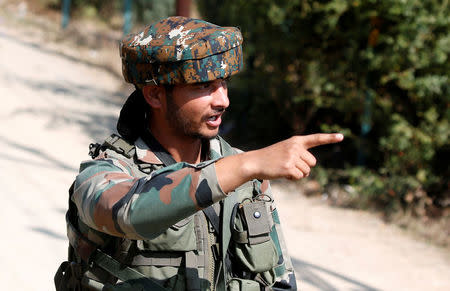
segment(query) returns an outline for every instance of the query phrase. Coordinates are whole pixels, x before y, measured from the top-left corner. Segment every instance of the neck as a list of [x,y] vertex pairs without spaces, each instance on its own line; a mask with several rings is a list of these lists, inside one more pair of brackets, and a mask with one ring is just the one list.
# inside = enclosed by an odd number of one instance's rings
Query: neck
[[196,138],[184,136],[177,135],[166,129],[162,130],[150,122],[150,130],[152,134],[161,145],[169,152],[176,162],[185,162],[189,163],[194,164],[201,162],[201,157],[202,143],[200,138]]

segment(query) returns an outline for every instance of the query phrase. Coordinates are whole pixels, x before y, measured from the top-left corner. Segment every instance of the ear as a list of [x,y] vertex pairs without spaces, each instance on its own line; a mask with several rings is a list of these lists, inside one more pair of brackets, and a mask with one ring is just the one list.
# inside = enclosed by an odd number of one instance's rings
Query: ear
[[165,90],[163,86],[151,85],[147,85],[142,88],[142,92],[145,99],[148,104],[153,108],[161,108],[162,104],[164,104],[162,100],[165,98]]

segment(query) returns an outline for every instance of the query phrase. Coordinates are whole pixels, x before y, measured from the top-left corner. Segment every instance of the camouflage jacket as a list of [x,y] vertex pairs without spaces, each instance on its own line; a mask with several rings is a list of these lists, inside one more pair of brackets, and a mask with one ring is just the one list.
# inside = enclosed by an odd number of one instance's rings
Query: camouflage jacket
[[[209,160],[194,165],[182,162],[166,166],[141,138],[137,139],[133,146],[125,148],[104,148],[95,159],[82,162],[74,184],[71,200],[76,206],[77,216],[76,227],[82,235],[116,260],[151,278],[170,290],[211,290],[218,289],[237,290],[251,290],[255,281],[268,286],[281,286],[281,290],[296,290],[293,268],[284,243],[277,211],[271,195],[268,181],[249,181],[228,195],[222,191],[217,181],[215,162],[227,152],[238,153],[219,137],[209,141]],[[253,243],[244,223],[238,221],[229,231],[230,221],[236,217],[233,206],[260,197],[268,212],[270,247],[267,240],[259,240]],[[118,287],[107,290],[138,290],[133,282],[120,280],[91,263],[82,270],[89,279]],[[223,232],[222,239],[217,235],[201,210],[212,205],[220,216]],[[234,271],[226,270],[222,276],[221,271],[226,264],[224,257],[230,258]],[[115,137],[117,144],[123,144],[125,140]],[[80,261],[75,242],[75,259]],[[256,239],[261,236],[257,230]]]

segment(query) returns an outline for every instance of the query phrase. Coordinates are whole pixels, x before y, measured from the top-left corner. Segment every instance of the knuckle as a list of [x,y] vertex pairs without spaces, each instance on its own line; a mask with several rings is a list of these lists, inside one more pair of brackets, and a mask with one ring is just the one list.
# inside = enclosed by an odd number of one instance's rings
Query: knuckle
[[316,140],[320,143],[323,143],[328,139],[326,135],[320,134],[318,135]]
[[295,156],[297,152],[297,150],[294,144],[293,146],[289,147],[288,151],[287,152],[290,157]]
[[286,171],[290,171],[293,167],[293,166],[292,162],[289,161],[287,162],[282,165],[282,169]]

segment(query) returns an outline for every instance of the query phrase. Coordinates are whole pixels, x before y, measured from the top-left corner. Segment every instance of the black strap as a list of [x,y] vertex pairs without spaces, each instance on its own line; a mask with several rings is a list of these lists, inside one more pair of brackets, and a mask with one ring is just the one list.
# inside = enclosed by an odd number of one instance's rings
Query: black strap
[[158,158],[165,166],[169,166],[176,163],[176,162],[172,156],[166,150],[156,139],[148,130],[145,130],[143,136],[142,134],[142,138],[146,143],[150,149]]
[[164,291],[168,289],[166,289],[154,280],[147,277],[143,274],[136,270],[122,264],[107,254],[102,252],[99,248],[94,254],[93,261],[102,268],[114,276],[125,282],[128,281],[138,281],[144,285],[146,290],[155,290]]
[[210,222],[217,236],[218,235],[220,234],[220,219],[213,207],[212,205],[202,210]]

